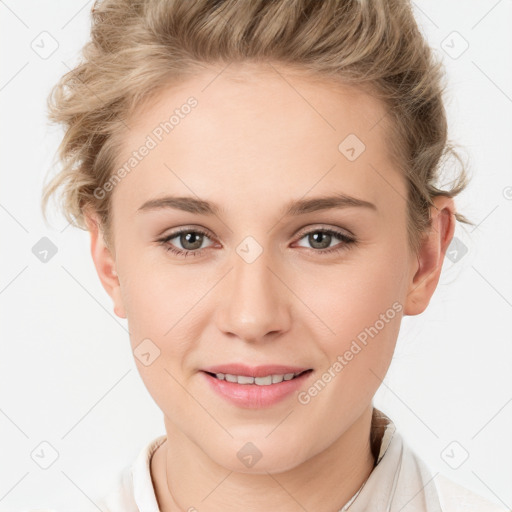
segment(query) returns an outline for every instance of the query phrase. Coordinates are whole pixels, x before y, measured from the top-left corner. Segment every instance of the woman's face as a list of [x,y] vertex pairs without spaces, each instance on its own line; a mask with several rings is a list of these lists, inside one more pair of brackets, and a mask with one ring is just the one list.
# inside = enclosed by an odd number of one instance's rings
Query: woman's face
[[[127,318],[137,367],[147,388],[165,416],[166,427],[184,435],[216,463],[236,471],[249,471],[246,454],[261,457],[252,472],[277,471],[292,468],[330,446],[366,411],[389,366],[417,266],[417,257],[409,252],[406,227],[406,183],[398,171],[392,167],[385,138],[384,106],[356,89],[338,89],[284,74],[284,69],[258,68],[259,74],[244,73],[233,64],[223,72],[209,72],[167,90],[129,122],[130,130],[117,166],[130,169],[112,191],[115,266],[121,286],[112,292],[117,313]],[[255,384],[228,382],[205,372],[250,376],[278,375]],[[308,370],[295,380],[283,380],[283,375]],[[222,368],[228,365],[246,365],[241,368]],[[286,368],[259,368],[274,365]]]

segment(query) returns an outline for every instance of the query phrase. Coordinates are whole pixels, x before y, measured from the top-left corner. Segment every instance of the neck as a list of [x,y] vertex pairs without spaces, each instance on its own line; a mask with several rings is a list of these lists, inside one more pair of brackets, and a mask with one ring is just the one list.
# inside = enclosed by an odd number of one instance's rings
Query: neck
[[375,460],[370,443],[370,432],[373,407],[371,403],[361,416],[328,448],[295,467],[282,473],[253,474],[233,472],[215,463],[166,418],[167,440],[157,450],[151,460],[151,472],[157,500],[161,512],[181,512],[199,510],[206,512],[226,512],[248,510],[256,512],[277,509],[284,512],[296,512],[306,510],[314,510],[318,512],[331,512],[340,510],[359,489],[373,470]]

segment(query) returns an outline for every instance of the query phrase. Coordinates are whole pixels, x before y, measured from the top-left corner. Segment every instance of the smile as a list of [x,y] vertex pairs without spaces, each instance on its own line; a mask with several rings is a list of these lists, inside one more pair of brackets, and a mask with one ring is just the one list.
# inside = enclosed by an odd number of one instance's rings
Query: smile
[[260,386],[267,386],[291,380],[311,370],[307,370],[295,373],[276,374],[257,377],[219,373],[207,373],[220,380],[225,380],[228,382],[246,385],[254,384]]
[[[295,372],[278,373],[277,367],[271,374],[260,368],[259,371],[244,372],[242,368],[238,370],[240,374],[204,370],[200,372],[204,377],[209,388],[219,397],[234,406],[249,409],[259,409],[271,407],[286,399],[290,399],[305,386],[313,373],[313,369],[301,369]],[[259,373],[259,376],[249,375],[244,375],[244,373]]]

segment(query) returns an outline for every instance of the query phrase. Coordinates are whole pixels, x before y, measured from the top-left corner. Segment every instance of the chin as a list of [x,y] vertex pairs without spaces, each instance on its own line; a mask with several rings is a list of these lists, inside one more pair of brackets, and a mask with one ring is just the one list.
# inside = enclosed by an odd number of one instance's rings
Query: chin
[[[236,440],[231,442],[230,445],[223,448],[217,445],[214,450],[222,449],[220,452],[212,453],[207,454],[217,463],[230,471],[239,473],[252,474],[282,473],[292,469],[298,466],[307,460],[308,455],[302,452],[302,447],[288,444],[282,439],[277,438],[271,442],[263,437],[257,438],[253,441],[247,441],[247,436],[244,441]],[[225,457],[229,453],[235,454],[233,457]]]
[[223,466],[231,471],[241,473],[255,475],[259,474],[264,475],[269,474],[279,474],[293,469],[303,462],[295,459],[290,459],[289,455],[284,455],[281,458],[275,454],[270,458],[264,456],[251,467],[246,467],[237,460],[234,464],[230,464]]

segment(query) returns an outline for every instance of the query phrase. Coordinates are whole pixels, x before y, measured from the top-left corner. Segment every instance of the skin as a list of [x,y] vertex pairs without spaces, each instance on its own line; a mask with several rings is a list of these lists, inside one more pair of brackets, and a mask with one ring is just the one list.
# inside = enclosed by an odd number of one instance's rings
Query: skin
[[[163,413],[167,439],[151,459],[151,472],[160,509],[164,512],[196,509],[203,511],[273,510],[333,512],[345,504],[370,474],[374,462],[369,443],[372,399],[390,365],[403,315],[416,315],[425,310],[439,280],[443,258],[454,231],[454,204],[452,198],[438,197],[432,210],[432,228],[424,237],[417,255],[410,250],[406,229],[406,182],[390,161],[385,140],[384,106],[366,93],[285,74],[285,70],[266,65],[231,66],[227,70],[209,69],[199,76],[165,90],[133,117],[119,161],[123,162],[168,115],[193,95],[199,105],[112,190],[114,248],[108,250],[93,212],[87,214],[93,261],[118,316],[128,319],[132,349],[148,337],[160,350],[160,356],[147,367],[135,358],[143,382]],[[301,390],[307,390],[366,327],[372,326],[396,302],[402,308],[317,396],[304,406],[294,394],[270,408],[246,409],[227,402],[211,390],[199,370],[209,365],[231,362],[296,365],[314,369]],[[357,207],[320,211],[283,218],[281,211],[290,200],[328,195],[338,192],[374,203],[376,209]],[[170,194],[195,197],[216,203],[224,209],[216,217],[170,209],[136,212],[145,201]],[[156,240],[183,226],[205,229],[211,234],[203,239],[201,256],[175,256]],[[358,245],[346,245],[336,237],[319,247],[307,234],[322,228],[344,231],[357,237]],[[352,163],[337,148],[349,133],[356,134],[367,147]],[[264,251],[250,264],[235,251],[246,236],[252,236]],[[252,468],[246,468],[236,454],[250,440],[263,455]],[[185,251],[191,247],[178,237],[167,243]],[[325,246],[344,248],[338,252],[320,255]]]

